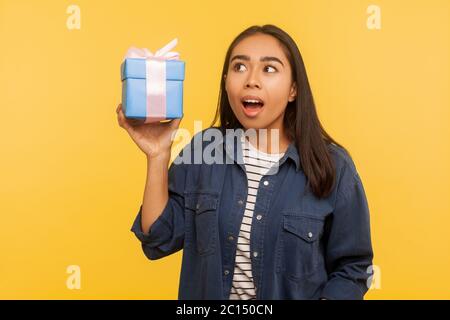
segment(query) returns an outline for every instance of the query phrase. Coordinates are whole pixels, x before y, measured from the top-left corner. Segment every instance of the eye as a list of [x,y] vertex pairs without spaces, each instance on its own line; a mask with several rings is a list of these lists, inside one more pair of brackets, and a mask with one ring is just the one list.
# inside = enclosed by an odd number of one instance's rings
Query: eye
[[278,70],[274,67],[269,65],[265,67],[267,68],[271,68],[275,70],[276,71],[270,72],[268,73],[273,73],[277,71]]
[[233,70],[238,71],[240,71],[238,70],[240,69],[236,70],[236,67],[241,66],[245,66],[241,63],[236,63],[235,65],[234,63]]
[[[241,63],[236,63],[235,65],[234,63],[233,70],[238,71],[240,71],[240,66],[244,66],[245,68],[245,65]],[[268,73],[272,73],[277,72],[277,69],[274,67],[270,65],[268,65],[264,67],[265,70],[269,68],[272,69],[273,69],[273,71],[269,71]]]

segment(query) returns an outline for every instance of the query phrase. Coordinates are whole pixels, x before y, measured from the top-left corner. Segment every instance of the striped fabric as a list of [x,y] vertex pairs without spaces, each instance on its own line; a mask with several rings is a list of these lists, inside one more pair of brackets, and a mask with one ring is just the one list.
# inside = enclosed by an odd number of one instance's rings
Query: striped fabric
[[246,170],[248,182],[248,194],[246,203],[246,207],[238,236],[234,272],[231,290],[229,300],[243,300],[256,299],[256,290],[253,279],[251,264],[250,239],[251,225],[253,216],[253,212],[256,200],[259,183],[261,179],[273,165],[277,163],[284,153],[274,154],[263,153],[250,144],[248,140],[242,134],[241,139],[243,153],[243,158]]

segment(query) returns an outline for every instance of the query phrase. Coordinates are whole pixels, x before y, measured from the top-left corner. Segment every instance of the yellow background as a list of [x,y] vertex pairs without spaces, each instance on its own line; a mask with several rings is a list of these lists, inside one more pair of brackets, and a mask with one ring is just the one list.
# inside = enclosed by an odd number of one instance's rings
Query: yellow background
[[[249,25],[271,23],[284,28],[297,42],[304,58],[321,120],[331,135],[350,150],[365,187],[370,207],[375,263],[381,271],[380,288],[369,290],[366,299],[450,299],[450,293],[450,193],[449,114],[450,0],[306,1],[125,1],[36,1],[0,0],[0,104],[1,108],[0,209],[0,298],[7,299],[108,299],[176,299],[181,261],[181,252],[157,261],[146,260],[137,240],[129,230],[142,200],[146,169],[145,157],[117,124],[115,110],[121,95],[119,64],[129,46],[148,47],[153,52],[177,36],[180,44],[174,49],[186,63],[186,79],[184,85],[184,118],[180,127],[193,131],[193,120],[203,120],[205,126],[210,124],[216,107],[221,69],[226,50],[234,37]],[[381,7],[381,30],[368,30],[366,8],[373,3]],[[68,30],[66,9],[73,3],[81,8],[81,30]],[[68,265],[78,265],[81,269],[81,290],[69,290],[66,286]]]

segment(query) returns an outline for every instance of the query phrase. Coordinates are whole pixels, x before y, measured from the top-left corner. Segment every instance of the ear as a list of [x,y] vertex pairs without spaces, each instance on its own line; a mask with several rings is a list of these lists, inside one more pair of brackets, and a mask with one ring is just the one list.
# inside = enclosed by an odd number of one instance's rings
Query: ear
[[294,82],[291,87],[291,88],[288,100],[290,102],[294,101],[297,95],[297,87],[296,82]]

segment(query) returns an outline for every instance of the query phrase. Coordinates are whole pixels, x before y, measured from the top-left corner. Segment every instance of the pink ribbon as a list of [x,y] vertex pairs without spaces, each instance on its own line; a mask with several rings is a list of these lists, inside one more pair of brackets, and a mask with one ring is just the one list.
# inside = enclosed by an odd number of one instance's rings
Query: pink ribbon
[[146,59],[146,92],[147,96],[146,101],[146,119],[144,123],[151,123],[166,119],[166,60],[179,60],[179,53],[169,51],[177,45],[178,40],[175,38],[163,47],[161,48],[154,54],[146,48],[141,49],[134,47],[130,47],[126,53],[125,58],[131,58]]

